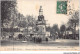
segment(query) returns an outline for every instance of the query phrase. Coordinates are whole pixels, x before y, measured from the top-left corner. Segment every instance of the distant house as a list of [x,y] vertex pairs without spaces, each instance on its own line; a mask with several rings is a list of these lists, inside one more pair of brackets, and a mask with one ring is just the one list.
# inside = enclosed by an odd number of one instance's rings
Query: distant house
[[50,36],[50,32],[46,31],[46,37],[49,37]]
[[66,38],[73,39],[79,39],[79,29],[75,30],[71,28],[68,27],[66,30]]

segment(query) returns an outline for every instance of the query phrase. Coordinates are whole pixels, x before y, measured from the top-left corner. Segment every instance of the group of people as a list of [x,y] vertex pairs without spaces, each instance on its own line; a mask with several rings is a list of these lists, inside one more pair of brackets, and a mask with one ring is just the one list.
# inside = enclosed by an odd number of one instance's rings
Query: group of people
[[[42,38],[38,37],[33,37],[33,42],[37,43],[41,43],[42,42]],[[45,41],[48,42],[48,38],[45,38]]]
[[33,37],[33,42],[37,43],[41,43],[42,41],[42,39],[38,37]]
[[[48,42],[48,38],[47,37],[43,38],[39,37],[30,37],[32,42],[36,43],[40,43],[44,40],[43,39],[47,42]],[[20,39],[24,39],[24,40],[28,38],[25,38],[25,36],[21,34],[19,34],[18,37]]]

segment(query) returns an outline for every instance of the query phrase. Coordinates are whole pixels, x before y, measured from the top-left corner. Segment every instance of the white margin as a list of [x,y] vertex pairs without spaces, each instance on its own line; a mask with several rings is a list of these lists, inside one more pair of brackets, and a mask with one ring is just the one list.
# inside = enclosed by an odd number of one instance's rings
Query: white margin
[[79,51],[80,49],[80,0],[79,1]]

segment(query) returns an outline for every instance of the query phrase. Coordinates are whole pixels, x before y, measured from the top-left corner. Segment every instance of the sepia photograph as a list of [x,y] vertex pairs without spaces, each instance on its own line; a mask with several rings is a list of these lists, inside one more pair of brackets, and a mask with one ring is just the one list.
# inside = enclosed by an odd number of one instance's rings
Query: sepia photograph
[[79,0],[0,0],[1,15],[0,20],[0,42],[1,46],[0,47],[0,51],[78,51],[80,50],[79,47]]

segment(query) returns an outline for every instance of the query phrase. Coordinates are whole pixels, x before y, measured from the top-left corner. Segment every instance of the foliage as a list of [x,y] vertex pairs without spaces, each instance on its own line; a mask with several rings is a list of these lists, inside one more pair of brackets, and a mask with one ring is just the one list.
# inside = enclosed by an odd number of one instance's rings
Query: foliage
[[34,17],[33,19],[33,17],[29,15],[27,16],[28,26],[31,26],[32,27],[36,25],[36,21]]
[[1,21],[2,19],[1,23],[5,23],[3,22],[6,20],[10,21],[11,19],[11,11],[12,13],[15,9],[16,5],[16,1],[1,1]]
[[54,24],[50,31],[50,32],[52,35],[53,36],[58,35],[59,31],[58,25],[56,24]]
[[[70,18],[68,22],[68,25],[72,27],[75,26],[79,26],[79,11],[76,11]],[[73,25],[74,23],[75,25]],[[77,24],[75,24],[75,23],[76,23]]]
[[75,32],[77,32],[76,28],[78,28],[78,30],[79,30],[78,26],[79,28],[79,11],[75,11],[75,12],[70,18],[68,22],[68,25],[70,29],[68,30],[71,30],[73,35],[73,38],[76,38],[77,35],[75,34],[80,34]]
[[20,21],[18,25],[20,27],[26,28],[25,27],[27,26],[27,22],[25,21]]
[[50,31],[51,29],[50,25],[49,27],[46,27],[46,31]]
[[66,26],[65,25],[61,25],[60,30],[62,33],[66,30]]

